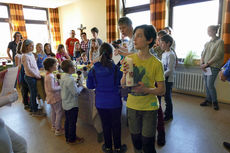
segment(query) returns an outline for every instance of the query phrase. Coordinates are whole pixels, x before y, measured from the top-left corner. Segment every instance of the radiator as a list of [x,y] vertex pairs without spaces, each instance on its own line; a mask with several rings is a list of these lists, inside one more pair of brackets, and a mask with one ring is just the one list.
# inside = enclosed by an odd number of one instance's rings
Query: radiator
[[203,79],[203,75],[198,73],[179,72],[177,70],[174,74],[174,88],[181,90],[194,92],[203,93],[205,92],[205,87]]

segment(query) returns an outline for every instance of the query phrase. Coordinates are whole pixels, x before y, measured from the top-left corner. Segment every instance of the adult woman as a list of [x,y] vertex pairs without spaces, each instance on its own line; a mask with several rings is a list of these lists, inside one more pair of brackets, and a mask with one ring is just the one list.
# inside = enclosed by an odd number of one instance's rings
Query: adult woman
[[[155,136],[157,120],[157,111],[159,108],[159,104],[156,95],[163,95],[165,92],[164,79],[164,75],[162,63],[154,56],[150,54],[149,49],[155,44],[156,36],[156,32],[155,28],[151,25],[142,25],[135,28],[134,33],[134,46],[138,51],[138,53],[135,53],[128,56],[127,57],[132,59],[133,63],[133,70],[134,82],[137,86],[132,88],[132,93],[128,94],[127,107],[127,112],[129,128],[131,134],[132,140],[134,147],[135,153],[155,153]],[[123,62],[123,70],[124,68],[123,76],[121,82],[122,85],[125,85],[128,66],[126,62]],[[157,87],[155,87],[155,83],[157,83]]]
[[103,43],[100,48],[100,52],[101,60],[93,65],[95,66],[91,70],[88,75],[87,84],[88,89],[96,89],[96,107],[99,113],[102,123],[103,130],[105,143],[102,148],[104,152],[109,153],[113,153],[112,144],[112,137],[113,135],[114,149],[115,153],[124,153],[127,149],[126,145],[121,145],[121,111],[122,105],[121,100],[121,96],[119,92],[120,80],[122,76],[122,73],[117,66],[113,63],[112,58],[112,53],[113,51],[111,46],[107,43]]
[[200,104],[200,106],[208,106],[212,104],[213,102],[214,108],[215,110],[219,110],[216,91],[214,84],[219,71],[223,63],[224,57],[224,44],[223,40],[216,36],[219,28],[219,26],[212,25],[208,27],[208,34],[211,38],[211,40],[205,44],[204,51],[202,52],[201,59],[201,68],[205,73],[209,67],[211,70],[211,75],[204,75],[203,79],[204,78],[206,90],[206,97],[205,101]]

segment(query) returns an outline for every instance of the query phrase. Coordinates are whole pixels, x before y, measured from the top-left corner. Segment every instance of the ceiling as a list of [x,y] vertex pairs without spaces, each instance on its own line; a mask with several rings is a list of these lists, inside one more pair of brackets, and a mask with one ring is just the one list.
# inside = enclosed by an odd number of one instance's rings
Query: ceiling
[[34,6],[41,7],[50,8],[54,8],[69,4],[80,0],[0,0],[0,2],[5,3],[9,3],[20,4],[28,6]]

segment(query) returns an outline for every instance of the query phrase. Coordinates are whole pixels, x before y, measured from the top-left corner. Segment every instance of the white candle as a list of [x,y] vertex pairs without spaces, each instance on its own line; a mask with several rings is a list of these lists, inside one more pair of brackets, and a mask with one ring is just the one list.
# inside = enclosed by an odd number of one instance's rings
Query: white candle
[[133,60],[130,58],[126,58],[126,60],[128,67],[128,72],[126,76],[126,86],[134,86],[134,82],[133,69]]

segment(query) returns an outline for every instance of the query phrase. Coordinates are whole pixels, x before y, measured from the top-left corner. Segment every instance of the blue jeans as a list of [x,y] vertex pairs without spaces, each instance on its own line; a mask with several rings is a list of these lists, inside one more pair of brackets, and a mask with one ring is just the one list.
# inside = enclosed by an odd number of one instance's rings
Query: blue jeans
[[168,82],[168,80],[166,77],[165,85],[166,85],[165,100],[166,107],[165,112],[165,116],[167,116],[172,117],[173,115],[173,111],[172,96],[171,97],[172,90],[173,82]]
[[30,93],[30,108],[32,112],[37,112],[38,110],[38,106],[36,102],[37,92],[37,82],[36,78],[30,77],[25,75],[24,78],[28,85]]
[[211,67],[211,69],[212,75],[206,76],[207,75],[202,76],[204,77],[206,92],[206,101],[213,102],[213,103],[217,103],[217,95],[215,85],[214,86],[215,81],[220,69],[218,68]]

